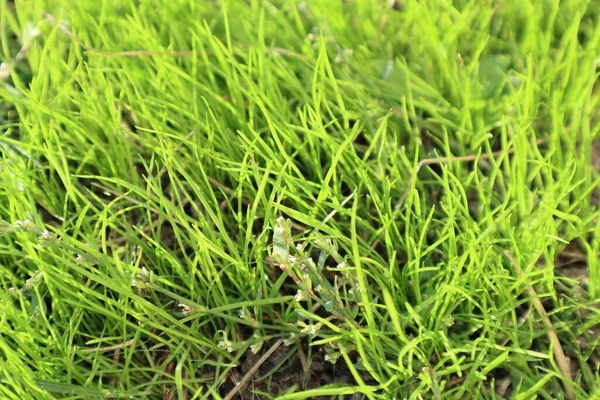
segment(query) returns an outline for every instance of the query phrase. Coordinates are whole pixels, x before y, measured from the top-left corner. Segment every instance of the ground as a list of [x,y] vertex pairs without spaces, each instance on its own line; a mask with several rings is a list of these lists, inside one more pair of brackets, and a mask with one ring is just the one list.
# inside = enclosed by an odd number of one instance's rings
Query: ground
[[584,399],[600,397],[600,266],[599,181],[600,161],[600,2],[579,0],[395,0],[328,0],[108,1],[0,0],[0,394],[6,399],[103,398],[196,399],[312,398],[405,399]]

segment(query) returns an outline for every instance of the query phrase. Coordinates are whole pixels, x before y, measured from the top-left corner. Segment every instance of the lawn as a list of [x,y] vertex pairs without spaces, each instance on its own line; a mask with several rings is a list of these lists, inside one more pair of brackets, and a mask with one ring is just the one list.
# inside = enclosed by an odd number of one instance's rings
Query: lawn
[[0,398],[5,399],[86,399],[109,398],[188,399],[600,399],[600,391],[600,1],[578,0],[271,0],[0,0]]

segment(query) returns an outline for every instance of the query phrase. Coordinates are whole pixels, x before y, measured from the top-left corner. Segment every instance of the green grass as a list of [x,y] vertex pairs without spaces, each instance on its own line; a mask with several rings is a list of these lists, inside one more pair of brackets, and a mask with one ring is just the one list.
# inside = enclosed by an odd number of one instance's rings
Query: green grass
[[[194,399],[221,398],[233,387],[233,375],[254,350],[260,355],[279,342],[291,357],[336,364],[333,377],[347,375],[350,379],[310,386],[311,365],[297,373],[302,383],[275,394],[276,372],[243,389],[282,399],[337,398],[359,393],[363,398],[497,398],[532,399],[590,398],[600,385],[600,307],[600,231],[593,149],[600,132],[600,3],[593,0],[413,1],[333,0],[108,1],[0,0],[1,57],[7,67],[0,88],[0,288],[0,397],[8,399],[85,399],[107,397]],[[146,50],[159,52],[150,56],[113,56],[84,49],[41,10],[46,10],[85,44],[106,52]],[[572,381],[565,376],[552,352],[560,345],[571,364]],[[547,328],[528,288],[533,286],[553,326]],[[576,267],[586,275],[581,279],[570,279],[567,272]],[[192,55],[172,56],[164,51],[191,50]],[[547,332],[556,332],[559,343],[550,340]]]

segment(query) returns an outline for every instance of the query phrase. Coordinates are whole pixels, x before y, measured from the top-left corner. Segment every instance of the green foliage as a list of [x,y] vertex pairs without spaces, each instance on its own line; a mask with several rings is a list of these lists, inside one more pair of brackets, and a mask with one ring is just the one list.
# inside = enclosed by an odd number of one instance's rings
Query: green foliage
[[[98,398],[220,398],[232,373],[250,353],[261,353],[281,338],[290,349],[305,346],[309,357],[321,357],[351,376],[352,383],[336,383],[316,388],[293,387],[279,399],[360,394],[366,398],[499,398],[495,390],[508,381],[507,395],[517,398],[565,398],[565,383],[578,399],[597,392],[600,379],[597,328],[600,324],[600,227],[596,205],[598,177],[594,148],[600,129],[598,66],[600,58],[600,8],[596,1],[416,1],[329,0],[111,1],[0,0],[0,199],[0,393],[5,399]],[[574,373],[567,383],[554,358],[541,316],[532,311],[526,285],[532,285],[545,306]],[[585,269],[581,280],[569,279],[562,265],[574,252]],[[526,277],[518,277],[503,253],[512,252]],[[105,53],[90,51],[67,34],[69,30],[84,43]],[[155,54],[107,54],[142,49]],[[174,50],[190,50],[188,55],[167,54]]]

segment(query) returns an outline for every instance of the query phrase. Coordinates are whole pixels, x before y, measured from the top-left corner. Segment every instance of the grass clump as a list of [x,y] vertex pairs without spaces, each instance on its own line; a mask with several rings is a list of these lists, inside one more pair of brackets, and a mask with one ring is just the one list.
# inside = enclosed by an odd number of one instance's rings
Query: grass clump
[[8,399],[93,398],[113,397],[180,399],[233,398],[409,398],[588,398],[599,393],[600,226],[598,222],[600,8],[595,1],[304,1],[54,1],[0,0],[1,78],[0,95],[0,287],[0,394]]

